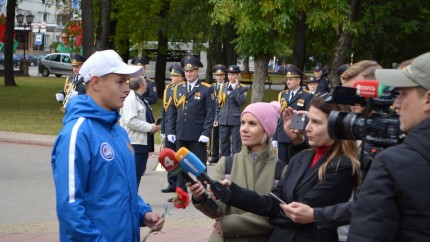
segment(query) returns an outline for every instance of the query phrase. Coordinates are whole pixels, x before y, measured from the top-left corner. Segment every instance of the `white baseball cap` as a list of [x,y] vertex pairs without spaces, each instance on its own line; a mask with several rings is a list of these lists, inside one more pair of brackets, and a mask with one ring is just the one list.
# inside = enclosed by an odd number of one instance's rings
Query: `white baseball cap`
[[430,91],[430,51],[415,58],[410,65],[400,70],[398,69],[379,69],[375,72],[377,80],[381,83],[388,86],[399,87],[418,87],[420,86]]
[[89,82],[93,76],[98,76],[98,77],[113,73],[116,74],[123,74],[127,75],[131,78],[140,76],[143,72],[143,68],[140,66],[135,66],[127,65],[118,54],[113,50],[104,50],[102,51],[98,51],[93,54],[85,61],[80,70],[79,73],[84,78],[84,82]]

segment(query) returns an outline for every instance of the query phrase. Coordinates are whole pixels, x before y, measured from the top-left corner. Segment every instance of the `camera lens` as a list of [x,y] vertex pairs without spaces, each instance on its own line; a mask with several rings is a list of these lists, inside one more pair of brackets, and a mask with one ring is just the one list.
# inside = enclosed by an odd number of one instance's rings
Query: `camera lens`
[[331,111],[328,118],[328,130],[329,136],[333,139],[357,140],[361,139],[362,135],[361,135],[363,128],[364,120],[355,113],[349,112]]

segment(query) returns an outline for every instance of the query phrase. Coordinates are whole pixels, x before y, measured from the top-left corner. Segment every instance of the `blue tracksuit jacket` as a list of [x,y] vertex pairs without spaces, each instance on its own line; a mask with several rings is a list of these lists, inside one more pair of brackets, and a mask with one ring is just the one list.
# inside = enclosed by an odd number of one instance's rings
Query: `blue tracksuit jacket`
[[60,241],[140,241],[139,227],[144,225],[144,216],[146,212],[152,211],[151,207],[138,196],[137,191],[133,150],[126,132],[118,123],[120,116],[117,111],[108,111],[101,108],[88,95],[79,95],[70,100],[66,108],[66,114],[63,121],[64,126],[57,138],[54,145],[51,162],[56,190],[57,214],[59,222]]

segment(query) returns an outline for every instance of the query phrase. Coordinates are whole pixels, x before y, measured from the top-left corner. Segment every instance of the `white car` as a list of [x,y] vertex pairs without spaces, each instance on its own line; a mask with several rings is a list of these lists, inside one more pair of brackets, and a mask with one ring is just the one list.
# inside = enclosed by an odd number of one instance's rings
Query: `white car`
[[[48,76],[51,74],[55,74],[55,76],[60,77],[63,75],[71,75],[73,74],[73,70],[71,62],[70,54],[68,53],[52,53],[54,54],[49,54],[44,57],[41,59],[41,63],[43,66],[43,73],[40,73],[44,76]],[[40,67],[39,71],[42,72],[42,70]]]

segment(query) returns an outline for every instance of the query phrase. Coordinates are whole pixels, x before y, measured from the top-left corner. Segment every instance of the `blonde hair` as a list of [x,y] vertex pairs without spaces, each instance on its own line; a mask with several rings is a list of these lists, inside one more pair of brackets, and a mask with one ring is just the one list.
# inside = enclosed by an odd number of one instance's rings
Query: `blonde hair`
[[359,75],[361,75],[366,79],[372,79],[370,80],[376,79],[375,72],[376,69],[382,69],[382,65],[381,67],[377,62],[369,60],[365,60],[355,63],[346,69],[344,73],[340,76],[343,78],[347,81]]
[[[337,167],[339,164],[340,159],[334,160],[335,156],[343,156],[347,157],[350,161],[353,169],[354,181],[354,189],[359,185],[361,180],[361,176],[360,163],[358,157],[358,150],[357,145],[355,140],[344,140],[336,139],[328,152],[329,152],[328,158],[323,162],[318,171],[318,177],[320,181],[323,181],[325,176],[326,171],[329,166],[333,165]],[[351,112],[350,106],[344,105],[340,105],[335,103],[331,103],[325,102],[324,98],[318,97],[314,97],[311,102],[310,106],[314,107],[325,113],[328,116],[332,110],[344,111]]]

